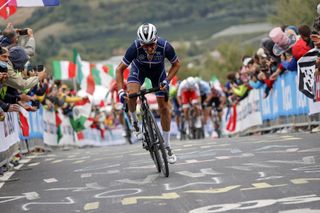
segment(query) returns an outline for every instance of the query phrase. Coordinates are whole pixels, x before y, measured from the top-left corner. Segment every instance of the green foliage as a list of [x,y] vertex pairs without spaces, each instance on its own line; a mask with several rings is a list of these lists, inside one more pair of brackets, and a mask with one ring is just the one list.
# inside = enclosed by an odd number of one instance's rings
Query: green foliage
[[[52,58],[58,58],[67,55],[66,51],[77,47],[84,59],[95,61],[105,59],[112,55],[112,50],[116,48],[127,48],[135,37],[137,27],[144,22],[151,22],[158,26],[159,35],[169,40],[194,40],[205,39],[226,27],[239,23],[246,23],[256,21],[263,21],[272,9],[272,4],[274,0],[202,0],[198,1],[190,0],[178,0],[174,1],[168,0],[157,1],[143,0],[79,0],[75,1],[65,0],[61,0],[61,7],[39,8],[33,13],[32,17],[25,21],[21,26],[28,26],[33,28],[35,32],[39,31],[58,23],[63,23],[68,29],[56,32],[51,36],[49,31],[46,38],[41,43],[37,42],[37,60],[49,63]],[[202,51],[192,44],[194,48],[188,50],[185,55],[192,56],[199,54]]]
[[314,19],[317,15],[316,11],[316,7],[320,2],[319,0],[282,0],[276,2],[276,12],[275,14],[270,16],[270,21],[273,23],[281,25],[292,25],[297,26],[305,24],[311,26],[312,26]]

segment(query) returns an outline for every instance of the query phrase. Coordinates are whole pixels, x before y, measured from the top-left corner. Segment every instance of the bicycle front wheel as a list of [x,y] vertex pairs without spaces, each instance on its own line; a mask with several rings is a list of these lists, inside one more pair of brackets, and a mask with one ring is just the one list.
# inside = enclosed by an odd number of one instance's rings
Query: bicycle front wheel
[[[150,126],[153,131],[155,137],[153,142],[155,143],[154,150],[156,152],[158,152],[158,162],[159,162],[161,166],[161,170],[164,176],[167,177],[169,176],[169,167],[167,158],[167,154],[164,145],[164,141],[162,135],[158,126],[155,120],[153,115],[149,111],[148,116],[150,120]],[[161,153],[161,155],[159,154]],[[160,150],[160,153],[159,152]]]

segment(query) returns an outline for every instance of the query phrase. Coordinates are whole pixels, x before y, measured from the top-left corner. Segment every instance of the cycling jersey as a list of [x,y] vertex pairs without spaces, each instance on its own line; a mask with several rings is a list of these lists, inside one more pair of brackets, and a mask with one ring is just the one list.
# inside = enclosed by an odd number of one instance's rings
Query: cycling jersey
[[209,95],[211,93],[211,89],[209,83],[203,80],[200,80],[198,85],[199,85],[200,94],[201,96],[205,95]]
[[193,84],[191,85],[185,80],[180,83],[178,91],[177,96],[182,98],[182,107],[185,108],[189,106],[189,103],[196,104],[198,101],[200,94],[200,92],[198,84]]
[[[125,55],[122,60],[123,63],[128,66],[131,64],[131,68],[130,73],[128,79],[128,83],[134,82],[142,85],[146,77],[150,79],[153,87],[157,87],[162,81],[166,79],[165,62],[164,64],[165,57],[169,60],[171,64],[175,63],[178,59],[174,49],[169,42],[164,39],[159,37],[157,41],[157,46],[154,54],[151,60],[148,59],[147,54],[138,40],[135,40],[132,45],[128,49]],[[156,93],[157,96],[163,96],[163,92],[161,91]]]

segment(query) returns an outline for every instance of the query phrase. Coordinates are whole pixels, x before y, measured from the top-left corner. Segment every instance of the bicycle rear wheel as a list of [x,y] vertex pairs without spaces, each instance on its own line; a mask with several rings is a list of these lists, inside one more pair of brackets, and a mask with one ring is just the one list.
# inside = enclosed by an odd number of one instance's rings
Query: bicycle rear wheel
[[[161,170],[164,176],[167,177],[169,176],[169,167],[167,158],[167,154],[164,145],[164,141],[162,135],[158,126],[151,112],[148,112],[148,116],[150,120],[150,127],[153,133],[154,137],[155,140],[153,142],[155,143],[154,150],[155,153],[158,153],[158,162],[159,162],[161,166]],[[161,152],[161,156],[159,152],[159,150]]]

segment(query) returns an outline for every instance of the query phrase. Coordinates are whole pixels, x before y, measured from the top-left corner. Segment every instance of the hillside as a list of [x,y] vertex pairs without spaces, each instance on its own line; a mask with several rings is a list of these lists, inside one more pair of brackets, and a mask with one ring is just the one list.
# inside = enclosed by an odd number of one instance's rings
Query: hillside
[[17,15],[10,19],[13,23],[21,23],[21,26],[28,26],[34,29],[38,44],[36,60],[42,62],[48,62],[52,59],[67,58],[71,59],[72,49],[76,47],[86,60],[102,60],[109,57],[122,48],[126,48],[135,37],[136,28],[144,22],[149,22],[153,23],[158,27],[158,31],[161,36],[170,40],[181,41],[193,41],[206,39],[223,29],[231,25],[242,24],[256,22],[264,22],[267,16],[274,12],[273,8],[274,0],[203,0],[199,1],[189,0],[178,0],[174,1],[166,0],[157,1],[139,0],[61,0],[61,6],[53,8],[40,8],[33,11],[32,16],[26,15],[27,19],[23,22],[20,17],[19,22],[14,22]]

